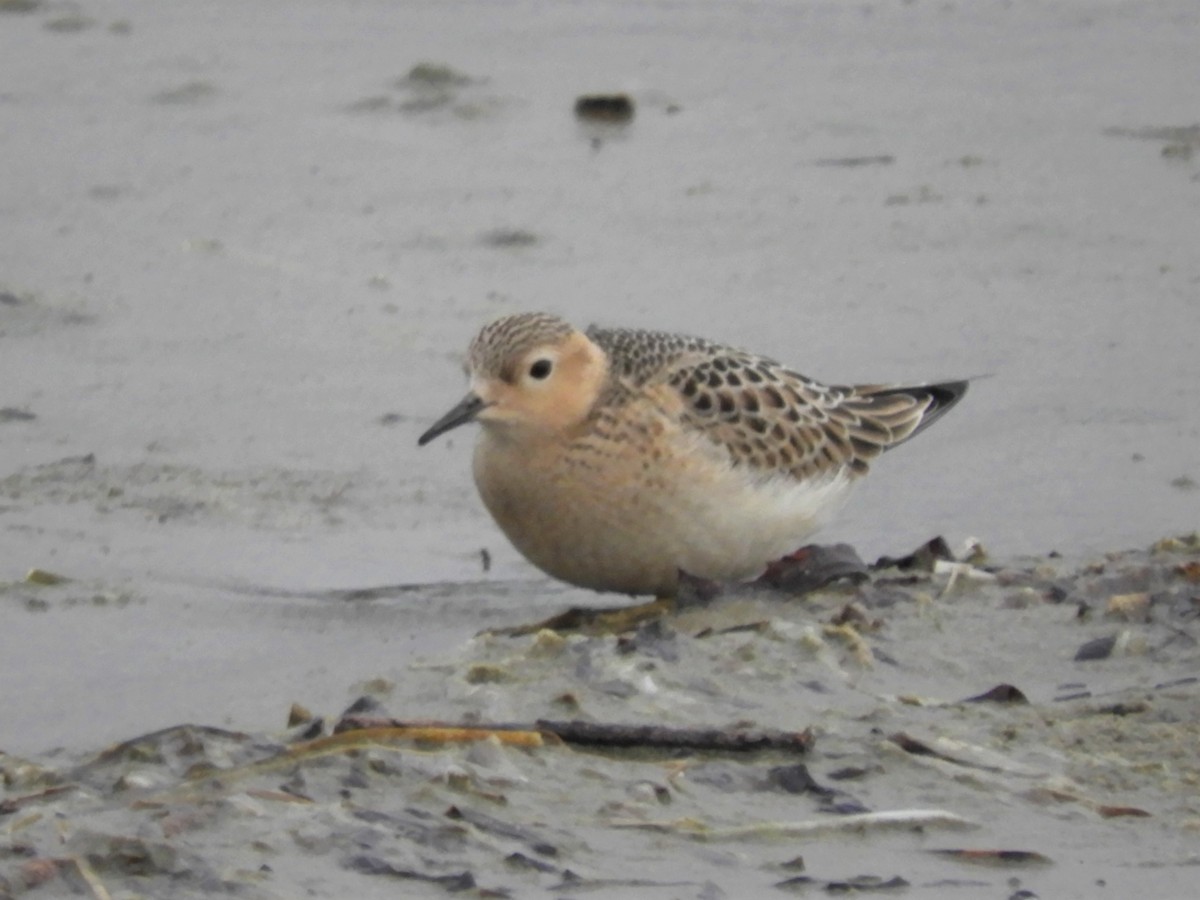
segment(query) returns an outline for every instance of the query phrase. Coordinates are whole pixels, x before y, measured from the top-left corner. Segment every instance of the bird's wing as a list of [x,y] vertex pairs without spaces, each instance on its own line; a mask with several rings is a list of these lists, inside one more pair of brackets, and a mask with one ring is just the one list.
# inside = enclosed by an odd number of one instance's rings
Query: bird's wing
[[696,338],[656,332],[592,329],[587,334],[608,353],[613,376],[636,389],[654,384],[668,384],[682,402],[682,421],[725,450],[734,464],[766,473],[789,474],[799,480],[844,472],[862,475],[876,456],[916,434],[956,403],[966,391],[966,382],[910,387],[877,385],[827,386],[792,371],[775,361]]

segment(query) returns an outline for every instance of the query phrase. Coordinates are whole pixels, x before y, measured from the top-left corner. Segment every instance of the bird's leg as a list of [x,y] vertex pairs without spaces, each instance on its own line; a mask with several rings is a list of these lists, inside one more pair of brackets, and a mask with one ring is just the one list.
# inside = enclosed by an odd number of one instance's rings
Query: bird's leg
[[676,599],[678,609],[690,609],[705,606],[721,594],[723,585],[719,582],[694,576],[679,569]]
[[661,618],[678,610],[704,606],[721,593],[722,585],[718,582],[701,578],[680,570],[674,594],[660,596],[651,601],[618,608],[573,607],[562,613],[531,624],[490,630],[486,633],[511,636],[532,634],[544,629],[560,632],[576,632],[590,634],[618,634],[630,631],[648,622]]
[[[674,595],[660,597],[648,602],[618,608],[572,607],[566,611],[535,623],[491,630],[487,633],[508,636],[532,635],[542,630],[591,634],[620,634],[679,610],[705,606],[722,593],[725,585],[680,571]],[[808,545],[772,563],[754,584],[791,595],[801,595],[843,580],[855,583],[868,578],[868,570],[850,545],[839,544],[831,546]]]

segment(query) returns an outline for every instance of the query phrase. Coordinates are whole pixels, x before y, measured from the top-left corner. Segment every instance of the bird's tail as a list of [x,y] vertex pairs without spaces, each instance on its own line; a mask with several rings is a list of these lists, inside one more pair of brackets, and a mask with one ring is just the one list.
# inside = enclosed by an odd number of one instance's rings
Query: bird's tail
[[919,402],[926,402],[919,421],[913,429],[899,440],[889,445],[885,449],[900,445],[915,436],[938,420],[965,396],[970,382],[966,379],[962,380],[915,386],[899,387],[881,386],[859,387],[858,392],[873,399],[883,400],[889,397],[903,397]]

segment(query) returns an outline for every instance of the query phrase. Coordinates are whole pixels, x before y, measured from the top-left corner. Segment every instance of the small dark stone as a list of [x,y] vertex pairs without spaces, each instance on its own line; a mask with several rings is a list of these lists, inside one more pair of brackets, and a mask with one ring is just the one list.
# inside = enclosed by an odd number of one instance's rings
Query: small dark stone
[[771,784],[781,788],[785,791],[793,794],[810,793],[820,796],[826,796],[833,793],[830,789],[822,786],[813,778],[806,765],[799,763],[790,765],[773,767],[768,772],[768,779]]
[[1010,684],[1005,683],[997,686],[981,694],[967,698],[961,702],[968,703],[989,702],[1005,704],[1028,704],[1028,700],[1021,690]]
[[1117,640],[1115,635],[1099,638],[1087,642],[1080,647],[1074,657],[1074,661],[1085,661],[1105,659],[1111,655]]
[[850,766],[837,769],[827,774],[828,779],[836,781],[849,780],[855,780],[863,777],[869,773],[866,768],[854,766]]
[[1143,701],[1128,703],[1121,702],[1097,709],[1097,713],[1118,716],[1124,716],[1138,714],[1148,711],[1151,705]]
[[601,95],[585,95],[577,98],[574,109],[577,118],[585,120],[612,123],[624,123],[630,121],[634,116],[635,109],[633,100],[627,94],[603,94]]
[[378,700],[369,695],[363,695],[350,704],[342,714],[343,717],[379,712],[382,708]]

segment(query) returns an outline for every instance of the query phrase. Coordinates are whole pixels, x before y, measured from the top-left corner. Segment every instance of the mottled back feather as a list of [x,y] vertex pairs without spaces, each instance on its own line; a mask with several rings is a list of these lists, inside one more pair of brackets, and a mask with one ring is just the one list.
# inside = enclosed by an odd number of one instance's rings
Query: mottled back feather
[[666,383],[676,390],[684,405],[683,420],[726,450],[735,465],[805,479],[844,471],[863,475],[877,455],[915,435],[950,408],[966,393],[966,382],[910,387],[878,385],[826,386],[790,370],[774,360],[689,336],[627,329],[603,329],[592,326],[586,335],[608,354],[612,384],[600,404],[620,403],[634,395],[631,389]]

